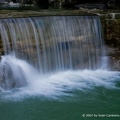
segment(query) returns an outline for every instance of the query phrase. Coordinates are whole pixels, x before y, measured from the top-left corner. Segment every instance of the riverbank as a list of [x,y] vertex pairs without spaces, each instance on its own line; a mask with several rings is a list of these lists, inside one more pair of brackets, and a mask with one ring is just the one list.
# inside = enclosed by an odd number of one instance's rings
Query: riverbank
[[50,16],[65,15],[71,15],[69,16],[74,15],[90,15],[91,13],[86,12],[88,11],[78,10],[40,10],[36,11],[26,10],[17,10],[19,11],[13,10],[1,10],[0,13],[0,18],[4,18],[17,17],[25,17],[40,16]]
[[[36,10],[38,11],[32,10],[33,11],[29,10],[0,10],[0,18],[4,18],[17,17],[24,17],[39,16],[48,16],[63,15],[71,15],[69,16],[74,15],[98,15],[102,17],[102,18],[107,16],[108,14],[108,17],[110,13],[117,13],[119,14],[120,12],[120,10],[102,10],[92,9],[88,9],[72,10],[59,10],[53,9],[51,10]],[[120,17],[119,15],[117,16]]]

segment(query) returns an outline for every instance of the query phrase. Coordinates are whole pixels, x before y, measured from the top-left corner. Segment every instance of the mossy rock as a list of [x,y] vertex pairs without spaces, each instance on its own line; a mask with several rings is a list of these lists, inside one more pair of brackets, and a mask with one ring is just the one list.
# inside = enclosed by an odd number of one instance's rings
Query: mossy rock
[[115,19],[120,19],[120,13],[118,14],[116,14]]
[[107,40],[114,39],[114,40],[117,39],[117,40],[120,39],[120,19],[115,19],[113,20],[106,20],[106,22],[104,28],[105,30],[106,28],[106,33],[103,34],[106,36],[107,36]]

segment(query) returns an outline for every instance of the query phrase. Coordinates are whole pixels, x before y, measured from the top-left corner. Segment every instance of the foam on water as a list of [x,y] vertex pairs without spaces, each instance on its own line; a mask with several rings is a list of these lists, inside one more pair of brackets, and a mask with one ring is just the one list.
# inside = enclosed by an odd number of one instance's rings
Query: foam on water
[[[76,90],[85,91],[89,89],[89,90],[93,89],[92,90],[96,87],[100,87],[100,86],[104,87],[108,89],[118,89],[116,86],[116,81],[119,80],[120,80],[120,72],[103,70],[98,69],[98,70],[74,70],[63,71],[46,74],[41,74],[34,68],[26,62],[22,60],[16,58],[10,55],[6,56],[4,56],[0,64],[2,67],[6,61],[9,67],[11,64],[11,69],[13,69],[17,67],[15,66],[19,66],[20,69],[17,69],[13,71],[14,73],[12,74],[13,76],[12,78],[16,78],[14,76],[19,75],[20,75],[21,79],[22,79],[24,75],[24,78],[26,78],[22,81],[28,85],[23,86],[19,88],[15,87],[11,90],[8,90],[2,91],[1,96],[1,98],[14,99],[20,100],[27,97],[38,96],[43,96],[49,98],[56,98],[60,96],[68,96],[73,94],[71,92]],[[20,73],[20,72],[24,73],[22,77]]]
[[[92,90],[97,87],[103,87],[109,89],[118,89],[116,85],[116,81],[120,79],[120,72],[116,72],[108,71],[108,58],[105,53],[104,44],[101,28],[101,24],[99,16],[47,16],[45,17],[38,17],[20,18],[16,18],[0,19],[0,37],[2,41],[4,51],[4,55],[1,60],[0,65],[0,100],[3,98],[20,100],[27,97],[38,96],[42,96],[49,98],[57,98],[61,96],[70,96],[74,94],[74,91],[81,91]],[[9,54],[14,53],[14,56]]]

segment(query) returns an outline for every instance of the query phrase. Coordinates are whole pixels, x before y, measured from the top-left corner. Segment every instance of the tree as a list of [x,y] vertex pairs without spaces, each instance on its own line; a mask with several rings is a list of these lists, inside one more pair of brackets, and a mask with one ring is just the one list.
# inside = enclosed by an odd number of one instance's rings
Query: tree
[[49,5],[49,1],[47,0],[35,0],[37,6],[41,9],[48,9]]

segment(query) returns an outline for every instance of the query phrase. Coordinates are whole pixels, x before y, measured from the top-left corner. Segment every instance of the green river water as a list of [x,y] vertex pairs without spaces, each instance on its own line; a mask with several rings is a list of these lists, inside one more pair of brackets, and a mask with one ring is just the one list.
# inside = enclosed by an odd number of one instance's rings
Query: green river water
[[[89,119],[94,120],[116,120],[120,119],[120,90],[118,89],[109,89],[102,87],[94,87],[96,88],[90,90],[88,89],[87,89],[84,91],[75,90],[71,91],[72,95],[73,96],[65,96],[57,97],[56,99],[44,97],[45,96],[34,97],[30,97],[20,100],[16,100],[14,101],[5,99],[1,99],[0,104],[0,120],[80,120],[84,119],[85,120]],[[119,87],[120,82],[117,82],[116,85],[117,86]]]

